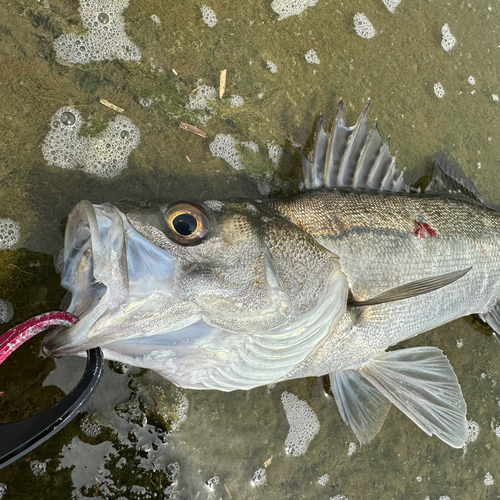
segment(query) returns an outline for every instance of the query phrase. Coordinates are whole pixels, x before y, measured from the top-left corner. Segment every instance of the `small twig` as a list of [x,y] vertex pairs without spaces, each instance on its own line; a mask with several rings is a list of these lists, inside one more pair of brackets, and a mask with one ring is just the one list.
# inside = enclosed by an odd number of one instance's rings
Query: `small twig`
[[191,160],[186,154],[186,158],[190,163],[191,161]]
[[219,97],[221,100],[225,92],[226,86],[226,82],[227,70],[225,69],[220,71],[220,84],[219,93]]
[[106,106],[111,109],[120,113],[123,113],[124,109],[117,106],[111,103],[105,99],[101,98],[100,101],[100,103]]
[[206,132],[192,125],[187,123],[181,122],[179,126],[182,129],[200,136],[206,138],[207,136]]
[[226,485],[224,484],[226,490],[228,494],[230,499],[232,500],[232,497]]
[[175,73],[173,74],[177,76],[178,74],[178,72],[173,68],[172,67],[172,72]]

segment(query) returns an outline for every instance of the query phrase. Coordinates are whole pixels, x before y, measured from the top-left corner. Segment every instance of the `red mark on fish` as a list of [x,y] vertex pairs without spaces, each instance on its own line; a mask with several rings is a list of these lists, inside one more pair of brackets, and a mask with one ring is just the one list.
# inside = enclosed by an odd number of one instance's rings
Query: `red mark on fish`
[[413,232],[416,237],[423,238],[428,236],[429,237],[433,237],[437,236],[437,231],[432,228],[428,223],[418,222],[420,221],[414,221],[414,222],[416,226]]

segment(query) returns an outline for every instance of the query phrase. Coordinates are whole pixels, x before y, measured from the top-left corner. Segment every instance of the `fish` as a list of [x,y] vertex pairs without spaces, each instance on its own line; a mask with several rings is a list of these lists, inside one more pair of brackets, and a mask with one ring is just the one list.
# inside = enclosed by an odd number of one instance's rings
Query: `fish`
[[186,201],[182,199],[94,204],[83,200],[72,210],[66,227],[61,282],[72,297],[67,310],[81,318],[75,326],[53,330],[44,340],[43,351],[50,356],[80,354],[99,345],[106,358],[154,370],[179,387],[188,389],[245,390],[290,379],[328,376],[339,413],[363,445],[369,443],[381,428],[392,403],[430,436],[434,435],[454,448],[464,447],[467,435],[466,404],[456,375],[444,353],[434,345],[386,351],[389,347],[466,315],[476,314],[500,336],[500,216],[485,200],[450,155],[438,154],[428,186],[423,190],[408,185],[391,152],[389,139],[382,140],[376,121],[368,127],[369,100],[354,127],[347,124],[341,99],[329,134],[323,130],[322,117],[318,120],[312,162],[303,155],[298,194],[284,199]]

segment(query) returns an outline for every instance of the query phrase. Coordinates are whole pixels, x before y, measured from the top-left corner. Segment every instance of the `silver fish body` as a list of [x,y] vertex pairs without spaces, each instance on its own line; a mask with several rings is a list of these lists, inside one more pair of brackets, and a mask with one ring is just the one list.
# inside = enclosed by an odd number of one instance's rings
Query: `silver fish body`
[[276,210],[310,234],[325,247],[340,257],[340,267],[347,280],[353,298],[359,302],[396,287],[429,276],[439,275],[471,267],[470,271],[457,281],[432,292],[396,301],[369,306],[349,308],[340,324],[314,357],[310,357],[301,377],[330,373],[333,367],[340,369],[356,369],[379,352],[390,346],[458,318],[472,314],[485,314],[493,309],[500,298],[500,215],[496,211],[479,204],[461,199],[421,195],[394,195],[333,191],[303,193],[297,198],[271,203]]
[[156,202],[133,206],[96,205],[83,201],[71,213],[66,230],[62,284],[73,294],[69,310],[82,318],[76,326],[48,334],[44,349],[50,355],[76,354],[99,345],[107,358],[155,370],[176,384],[185,388],[225,390],[246,389],[287,379],[329,374],[338,410],[363,444],[369,442],[380,429],[392,402],[429,435],[435,435],[452,446],[462,447],[466,436],[466,407],[458,381],[444,353],[432,346],[384,352],[390,346],[462,316],[477,313],[500,333],[500,215],[485,205],[476,189],[447,157],[440,158],[426,193],[416,193],[406,184],[376,126],[367,131],[367,107],[354,127],[347,127],[340,102],[330,135],[325,133],[319,120],[313,162],[304,159],[300,183],[303,193],[285,200],[209,201],[202,204]]

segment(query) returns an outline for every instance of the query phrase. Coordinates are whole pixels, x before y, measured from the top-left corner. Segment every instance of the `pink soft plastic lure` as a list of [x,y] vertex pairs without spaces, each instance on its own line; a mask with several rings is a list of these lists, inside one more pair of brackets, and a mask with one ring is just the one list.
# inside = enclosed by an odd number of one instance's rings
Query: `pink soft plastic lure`
[[70,327],[74,325],[79,321],[78,317],[67,312],[57,311],[52,311],[32,318],[20,324],[9,330],[0,336],[0,365],[19,347],[34,336],[39,333],[53,327],[60,326]]

